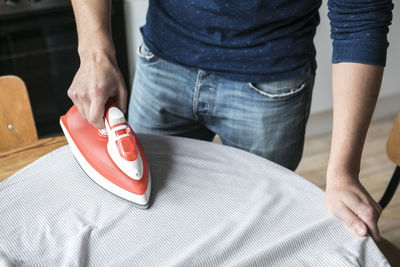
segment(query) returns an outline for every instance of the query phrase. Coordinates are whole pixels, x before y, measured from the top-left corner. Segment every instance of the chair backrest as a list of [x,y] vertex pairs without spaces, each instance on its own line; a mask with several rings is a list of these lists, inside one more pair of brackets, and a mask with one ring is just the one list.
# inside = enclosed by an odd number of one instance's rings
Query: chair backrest
[[397,116],[396,120],[390,134],[387,145],[387,154],[390,159],[398,166],[400,166],[400,111]]
[[384,209],[389,203],[393,197],[400,183],[400,112],[399,112],[389,137],[387,145],[387,154],[391,161],[392,161],[397,165],[386,189],[383,195],[379,201],[379,205]]
[[32,142],[38,139],[36,128],[27,91],[25,84],[18,76],[1,76],[0,81],[0,149],[10,148],[20,144]]

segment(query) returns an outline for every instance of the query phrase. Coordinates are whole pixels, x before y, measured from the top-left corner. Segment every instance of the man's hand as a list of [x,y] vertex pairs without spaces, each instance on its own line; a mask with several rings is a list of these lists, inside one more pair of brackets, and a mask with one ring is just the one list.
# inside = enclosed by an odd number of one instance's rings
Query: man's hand
[[330,181],[341,181],[334,183],[328,183],[325,195],[325,201],[328,208],[333,214],[345,222],[355,233],[357,235],[361,237],[366,236],[367,232],[371,234],[375,241],[380,241],[380,236],[377,224],[382,211],[382,208],[374,200],[357,179],[349,178],[335,177],[338,179],[330,179]]
[[68,91],[68,95],[77,107],[81,115],[97,128],[105,128],[103,116],[104,116],[105,104],[110,97],[114,97],[118,107],[125,113],[126,111],[127,93],[122,76],[118,68],[115,56],[115,51],[111,36],[110,21],[110,0],[87,0],[83,1],[75,0],[71,0],[73,7],[76,20],[79,41],[78,52],[80,56],[81,65]]
[[81,64],[68,91],[68,95],[77,107],[82,117],[97,128],[101,129],[105,128],[104,121],[105,104],[110,97],[114,97],[119,108],[125,113],[126,111],[127,95],[127,91],[121,74],[116,63],[115,57],[106,53],[100,53],[87,55],[81,55]]

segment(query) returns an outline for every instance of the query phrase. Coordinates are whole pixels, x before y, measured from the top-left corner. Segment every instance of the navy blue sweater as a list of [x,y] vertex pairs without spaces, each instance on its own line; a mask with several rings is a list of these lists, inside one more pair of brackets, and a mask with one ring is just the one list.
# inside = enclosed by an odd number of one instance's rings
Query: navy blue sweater
[[[322,0],[170,0],[150,0],[146,23],[141,29],[145,43],[158,57],[190,67],[199,68],[229,79],[248,82],[255,82],[279,80],[298,74],[302,74],[310,66],[315,66],[316,51],[313,43],[313,39],[320,20],[318,11]],[[333,41],[333,49],[332,62],[354,62],[385,66],[386,56],[388,27],[391,23],[393,5],[391,0],[329,0],[328,5],[331,24],[331,37]]]

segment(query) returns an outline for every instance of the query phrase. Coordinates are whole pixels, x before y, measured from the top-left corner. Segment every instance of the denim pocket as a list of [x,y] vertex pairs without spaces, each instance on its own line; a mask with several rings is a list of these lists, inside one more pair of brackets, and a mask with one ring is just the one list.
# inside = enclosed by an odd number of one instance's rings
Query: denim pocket
[[284,80],[269,82],[253,83],[249,83],[249,87],[254,91],[262,95],[272,99],[281,100],[287,99],[302,92],[308,85],[310,72],[308,71],[304,74],[295,76]]
[[140,58],[149,63],[154,63],[158,61],[158,57],[152,52],[150,50],[145,44],[146,43],[142,42],[139,47],[137,51],[137,55],[138,54]]

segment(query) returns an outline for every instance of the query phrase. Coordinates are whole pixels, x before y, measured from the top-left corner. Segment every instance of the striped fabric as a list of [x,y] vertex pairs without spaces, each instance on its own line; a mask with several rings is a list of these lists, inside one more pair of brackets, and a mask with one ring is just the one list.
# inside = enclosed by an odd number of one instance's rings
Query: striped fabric
[[92,181],[81,169],[67,145],[52,152],[0,183],[0,266],[375,266],[385,266],[389,265],[370,237],[358,238],[338,219],[329,214],[323,204],[323,191],[292,172],[262,158],[234,148],[216,144],[182,138],[141,135],[141,140],[150,162],[153,185],[150,208],[146,210],[137,209],[128,202],[108,193]]

